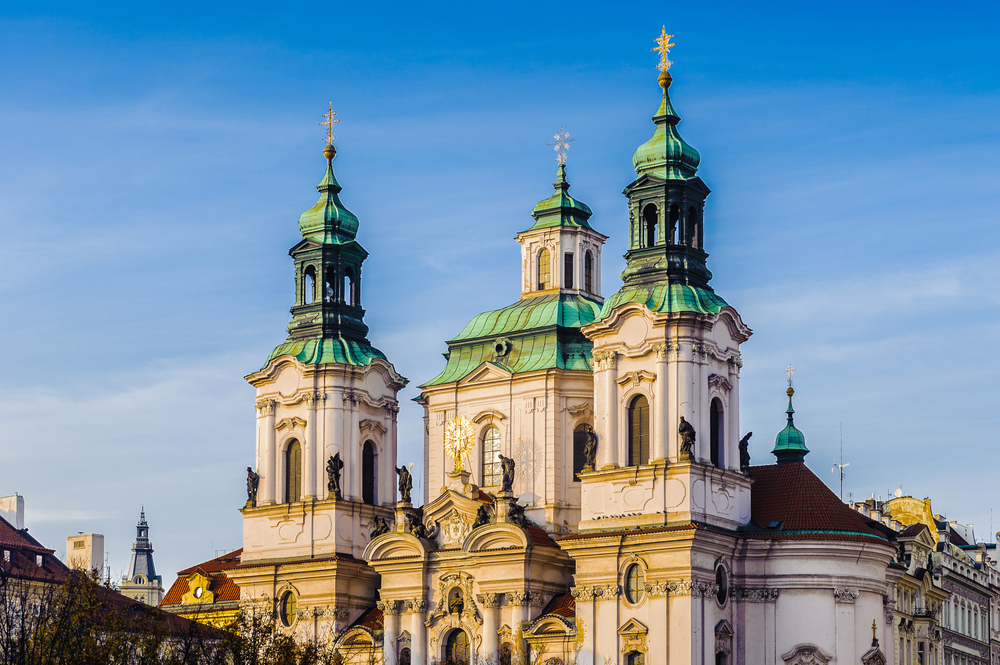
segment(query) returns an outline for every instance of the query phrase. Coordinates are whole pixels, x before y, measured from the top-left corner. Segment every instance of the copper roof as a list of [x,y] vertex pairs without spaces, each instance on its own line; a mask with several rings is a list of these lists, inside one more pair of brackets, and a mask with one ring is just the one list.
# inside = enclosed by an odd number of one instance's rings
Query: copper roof
[[214,602],[237,601],[240,597],[240,588],[223,571],[233,569],[239,566],[242,548],[177,572],[178,576],[159,605],[178,605],[182,603],[182,596],[189,591],[187,578],[196,572],[200,573],[211,581],[207,590],[214,594]]

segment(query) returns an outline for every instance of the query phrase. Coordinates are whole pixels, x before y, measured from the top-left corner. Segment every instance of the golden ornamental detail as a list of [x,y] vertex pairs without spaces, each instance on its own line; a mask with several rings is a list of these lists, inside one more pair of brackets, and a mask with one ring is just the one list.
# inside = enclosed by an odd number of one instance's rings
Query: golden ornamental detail
[[329,105],[328,113],[324,114],[325,122],[319,124],[327,128],[326,135],[326,144],[331,146],[336,137],[333,133],[334,125],[340,121],[336,118],[337,112],[332,110],[332,100]]
[[474,447],[475,435],[475,428],[466,416],[458,416],[449,422],[445,429],[444,440],[445,453],[454,461],[454,467],[457,472],[462,470],[464,461],[469,455]]
[[673,63],[667,57],[669,51],[675,44],[669,41],[674,35],[668,35],[665,31],[665,24],[662,29],[661,36],[656,39],[657,46],[650,50],[660,52],[660,62],[656,67],[662,72],[666,72]]

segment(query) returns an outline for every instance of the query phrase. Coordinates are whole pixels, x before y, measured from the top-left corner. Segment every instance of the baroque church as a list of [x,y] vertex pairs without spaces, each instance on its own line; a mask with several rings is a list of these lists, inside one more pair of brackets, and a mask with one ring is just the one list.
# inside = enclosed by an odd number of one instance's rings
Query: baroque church
[[[369,340],[362,302],[362,266],[368,254],[358,241],[359,219],[341,203],[331,131],[319,200],[299,218],[300,242],[290,249],[295,271],[295,296],[287,338],[247,380],[256,388],[256,467],[249,469],[241,563],[228,571],[244,602],[258,603],[301,640],[334,640],[344,661],[401,665],[437,663],[653,664],[879,664],[893,661],[893,585],[902,575],[892,544],[870,519],[844,505],[807,467],[805,436],[793,425],[792,386],[787,389],[786,427],[777,434],[771,463],[751,466],[739,419],[741,346],[753,334],[738,312],[713,290],[704,240],[709,189],[697,173],[701,155],[681,138],[670,95],[669,36],[663,32],[653,135],[632,155],[636,179],[625,187],[629,227],[602,228],[587,205],[572,196],[564,159],[560,159],[553,194],[533,207],[531,225],[516,236],[522,255],[521,294],[512,305],[476,316],[450,341],[441,373],[418,386],[424,412],[423,496],[413,497],[410,471],[396,462],[398,398],[407,381]],[[605,299],[601,292],[602,230],[629,235],[621,288]]]

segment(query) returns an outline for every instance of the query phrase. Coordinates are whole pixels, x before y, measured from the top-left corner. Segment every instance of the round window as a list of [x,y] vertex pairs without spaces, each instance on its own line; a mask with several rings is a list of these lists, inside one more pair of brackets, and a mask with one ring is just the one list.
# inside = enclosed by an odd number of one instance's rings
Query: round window
[[718,588],[716,596],[717,600],[720,605],[725,605],[728,594],[728,582],[726,572],[723,566],[717,566],[716,575],[716,584]]
[[204,589],[201,587],[197,587],[194,591],[193,595],[196,599],[200,599],[202,597]]
[[282,624],[286,627],[290,627],[295,620],[296,615],[297,601],[293,593],[289,591],[282,596],[279,605],[279,617]]
[[633,564],[626,570],[625,579],[625,590],[626,600],[630,603],[634,604],[639,602],[643,599],[645,591],[645,581],[644,572],[641,566],[637,564]]

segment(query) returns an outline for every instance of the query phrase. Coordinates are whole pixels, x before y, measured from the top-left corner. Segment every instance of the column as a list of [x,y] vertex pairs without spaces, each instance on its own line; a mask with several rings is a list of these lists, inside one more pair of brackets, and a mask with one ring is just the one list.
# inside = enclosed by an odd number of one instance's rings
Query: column
[[275,432],[274,428],[275,412],[275,402],[271,400],[263,400],[257,404],[259,411],[262,416],[261,421],[262,446],[259,472],[263,480],[260,489],[260,498],[259,505],[273,504],[275,500],[275,477],[276,473],[275,456]]
[[665,432],[666,438],[666,453],[669,459],[676,461],[679,457],[679,436],[678,432],[679,420],[679,373],[680,369],[679,356],[679,347],[676,343],[672,344],[667,343],[666,348],[668,356],[673,355],[673,362],[667,362],[667,395]]
[[411,663],[414,665],[424,665],[428,662],[426,649],[425,618],[425,614],[427,607],[427,601],[420,599],[407,601],[408,609],[412,610],[411,619]]
[[349,429],[346,446],[347,451],[344,470],[348,481],[345,488],[346,498],[359,501],[361,497],[360,487],[361,457],[359,438],[359,413],[360,399],[352,393],[345,396],[345,403],[350,405]]
[[605,393],[606,430],[604,440],[600,442],[603,452],[599,469],[619,467],[619,448],[621,444],[618,429],[618,416],[619,408],[617,376],[617,352],[610,351],[602,354],[601,362],[604,367],[603,377]]
[[705,344],[698,344],[694,357],[696,372],[695,396],[696,400],[696,416],[698,421],[694,424],[697,432],[696,447],[698,452],[696,459],[707,462],[711,460],[710,411],[710,405],[708,399],[708,373],[707,350]]
[[307,499],[316,497],[315,457],[316,453],[316,421],[318,394],[311,392],[304,396],[307,409],[306,435],[304,444],[302,465],[303,473],[303,497]]
[[399,601],[377,601],[377,607],[383,612],[384,622],[383,645],[383,665],[396,665],[399,648],[397,643],[399,631],[399,608],[401,604]]
[[732,469],[740,469],[740,461],[739,442],[741,438],[739,414],[739,365],[741,361],[737,358],[732,358],[728,364],[731,387],[728,398],[727,428],[726,435],[727,450],[726,457],[726,467]]
[[497,628],[497,609],[499,606],[499,598],[497,594],[493,593],[477,595],[477,599],[483,611],[483,628],[482,653],[484,659],[489,659],[491,655],[499,655],[499,648]]
[[666,360],[667,348],[665,344],[658,344],[653,347],[656,357],[656,376],[655,389],[654,426],[651,455],[651,461],[666,459],[667,455],[667,380],[667,364]]

